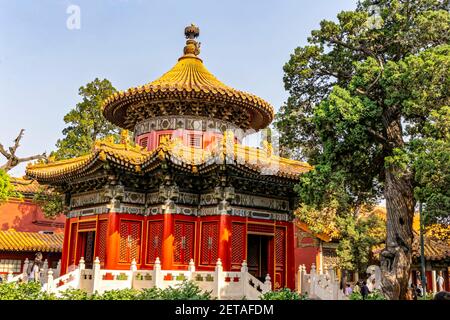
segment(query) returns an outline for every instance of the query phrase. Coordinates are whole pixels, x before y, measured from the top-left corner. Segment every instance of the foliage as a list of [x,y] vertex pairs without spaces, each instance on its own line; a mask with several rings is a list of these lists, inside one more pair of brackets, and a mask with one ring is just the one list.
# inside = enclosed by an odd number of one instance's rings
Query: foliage
[[263,294],[260,297],[261,300],[307,300],[307,296],[305,295],[298,294],[297,292],[293,291],[292,291],[288,288],[284,288],[274,291],[270,291]]
[[0,283],[0,300],[52,300],[56,299],[55,295],[47,293],[41,290],[42,288],[41,283],[32,281],[25,283],[24,282],[20,283],[15,282],[9,283],[4,282]]
[[[276,126],[282,134],[281,143],[289,155],[306,160],[315,166],[315,170],[302,176],[296,189],[303,207],[301,220],[307,220],[310,212],[314,215],[327,209],[330,214],[328,224],[338,217],[357,216],[362,207],[375,204],[384,196],[388,210],[388,221],[399,221],[402,227],[388,232],[387,251],[382,259],[393,259],[399,247],[408,253],[412,238],[412,217],[416,201],[421,200],[430,222],[450,212],[450,175],[448,163],[450,158],[449,114],[450,66],[450,32],[448,0],[361,0],[355,11],[345,11],[338,14],[337,21],[322,21],[319,30],[312,31],[306,46],[297,48],[284,68],[284,82],[290,96],[276,117]],[[395,281],[401,281],[401,296],[406,292],[407,274],[391,271],[390,288],[396,287]]]
[[85,290],[79,289],[70,288],[61,292],[60,295],[59,299],[62,300],[90,300],[91,298]]
[[433,225],[426,226],[425,229],[425,235],[431,239],[438,241],[441,241],[448,244],[450,247],[450,225],[446,224],[431,224]]
[[433,300],[434,298],[434,294],[430,292],[428,292],[423,295],[422,296],[418,296],[418,298],[416,299],[421,300]]
[[203,292],[194,282],[190,281],[184,281],[178,284],[174,287],[169,287],[165,289],[160,291],[159,295],[159,299],[164,300],[211,300],[211,292],[206,292],[208,291]]
[[18,192],[16,192],[14,186],[11,184],[10,179],[8,175],[4,170],[0,169],[0,204],[1,204],[7,201],[11,197],[20,198],[20,200],[23,196]]
[[140,300],[159,300],[160,298],[162,289],[160,289],[156,287],[151,287],[153,288],[146,288],[142,289],[142,290],[139,297]]
[[117,290],[112,290],[106,291],[102,294],[97,293],[91,296],[91,300],[138,300],[139,298],[139,291],[134,289],[115,289]]
[[64,198],[61,194],[54,190],[44,187],[40,187],[33,197],[33,201],[35,201],[41,208],[46,218],[54,218],[64,212]]
[[68,159],[86,154],[91,150],[95,140],[103,138],[112,135],[117,141],[119,138],[118,133],[119,131],[117,127],[106,120],[102,114],[102,102],[112,94],[116,92],[110,81],[106,79],[100,80],[97,77],[95,80],[79,88],[79,94],[82,98],[82,102],[80,102],[68,113],[64,116],[64,122],[69,125],[63,129],[64,138],[57,141],[56,145],[58,149],[51,155],[57,159]]
[[[383,294],[383,293],[378,290],[374,290],[373,292],[369,293],[365,300],[386,300],[386,298]],[[349,300],[363,300],[363,298],[360,292],[353,292],[353,293],[349,295]]]
[[374,213],[369,215],[360,217],[356,219],[352,216],[340,216],[336,218],[341,238],[337,250],[337,254],[339,258],[339,263],[341,268],[347,270],[357,270],[361,271],[366,269],[370,260],[373,246],[383,243],[386,237],[386,227],[384,221]]
[[59,293],[58,297],[54,294],[49,294],[42,290],[42,285],[38,282],[30,282],[24,283],[10,283],[4,282],[0,283],[0,300],[212,300],[211,292],[203,291],[192,281],[184,281],[178,284],[174,287],[170,287],[165,289],[161,289],[154,287],[140,290],[132,289],[119,289],[106,291],[102,294],[96,293],[90,295],[85,291],[81,289],[77,289],[69,288]]

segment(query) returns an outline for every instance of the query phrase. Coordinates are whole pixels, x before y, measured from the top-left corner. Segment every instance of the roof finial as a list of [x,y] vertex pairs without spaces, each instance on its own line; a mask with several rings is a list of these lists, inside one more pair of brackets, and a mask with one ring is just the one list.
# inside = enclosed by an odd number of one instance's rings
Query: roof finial
[[186,46],[184,48],[184,57],[188,56],[195,57],[199,55],[200,51],[200,43],[195,40],[194,39],[198,37],[200,32],[199,28],[195,24],[191,24],[191,25],[186,27],[184,31],[185,36],[187,40],[186,42]]

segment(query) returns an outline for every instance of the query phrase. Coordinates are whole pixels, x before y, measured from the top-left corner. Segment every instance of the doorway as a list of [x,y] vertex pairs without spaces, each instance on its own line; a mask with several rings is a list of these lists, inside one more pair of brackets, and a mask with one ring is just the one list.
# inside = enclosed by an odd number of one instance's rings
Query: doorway
[[261,281],[264,282],[267,274],[270,274],[270,247],[271,241],[273,237],[264,235],[249,234],[247,241],[247,264],[249,273]]
[[92,269],[94,260],[94,253],[95,235],[95,231],[89,231],[85,232],[79,232],[78,235],[78,244],[77,261],[79,261],[81,257],[83,257],[85,261],[85,268],[88,269]]

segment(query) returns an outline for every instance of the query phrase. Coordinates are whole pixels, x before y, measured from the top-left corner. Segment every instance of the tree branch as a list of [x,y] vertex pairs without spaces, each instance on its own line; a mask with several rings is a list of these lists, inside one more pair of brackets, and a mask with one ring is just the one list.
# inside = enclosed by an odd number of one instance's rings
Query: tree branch
[[1,169],[7,172],[16,166],[20,163],[40,159],[47,159],[47,156],[45,152],[43,154],[35,155],[27,157],[20,158],[16,156],[16,152],[19,146],[25,130],[21,129],[19,134],[14,141],[14,145],[8,148],[9,152],[5,150],[4,146],[0,143],[0,153],[8,160],[4,165],[0,166],[0,170]]

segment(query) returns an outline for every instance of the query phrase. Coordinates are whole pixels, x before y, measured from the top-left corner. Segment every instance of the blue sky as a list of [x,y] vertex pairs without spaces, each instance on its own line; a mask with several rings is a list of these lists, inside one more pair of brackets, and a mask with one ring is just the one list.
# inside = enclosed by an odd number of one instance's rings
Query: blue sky
[[[183,33],[185,25],[195,22],[200,28],[201,56],[207,68],[227,85],[256,94],[268,101],[278,110],[287,97],[282,81],[283,73],[282,68],[295,48],[305,44],[311,30],[316,29],[322,19],[334,19],[339,11],[355,9],[357,0],[317,0],[313,1],[299,0],[242,0],[214,1],[210,0],[168,1],[121,0],[85,1],[28,0],[14,1],[0,0],[0,114],[2,118],[0,129],[0,142],[9,147],[21,128],[26,130],[18,155],[25,156],[52,150],[64,127],[63,117],[79,101],[78,88],[97,77],[109,79],[117,89],[122,90],[152,81],[171,68],[181,54],[185,41]],[[65,24],[70,14],[65,12],[70,5],[78,5],[81,11],[80,29],[69,30]],[[25,164],[10,171],[11,175],[20,176],[24,174]]]

